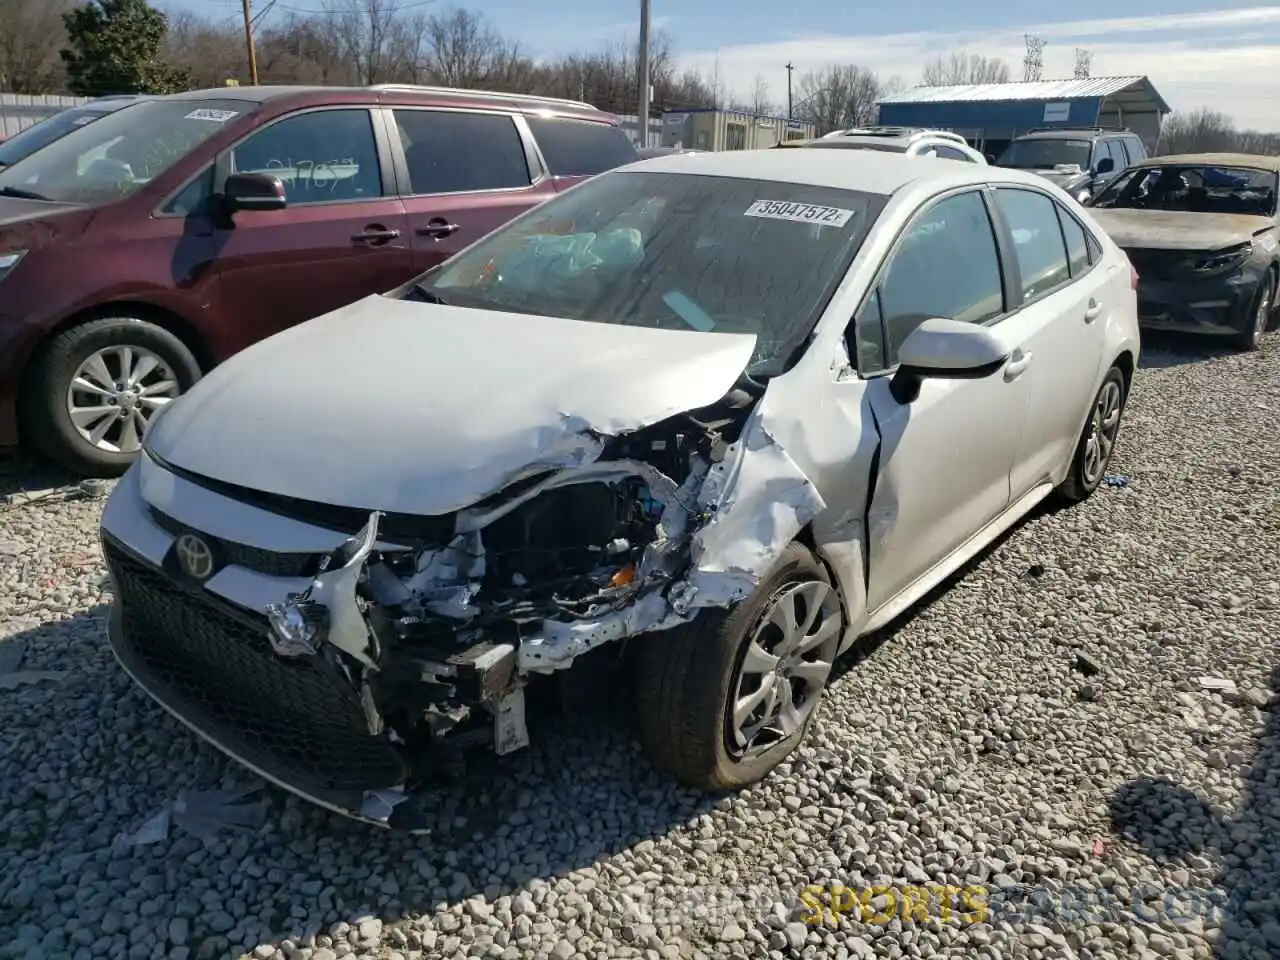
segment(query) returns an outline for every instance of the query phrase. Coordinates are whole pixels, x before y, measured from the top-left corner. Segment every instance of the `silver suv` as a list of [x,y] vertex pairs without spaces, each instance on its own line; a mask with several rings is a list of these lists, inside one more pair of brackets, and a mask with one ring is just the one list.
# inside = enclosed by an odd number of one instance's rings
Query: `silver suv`
[[980,152],[971,147],[962,136],[952,131],[895,127],[868,127],[834,131],[814,140],[778,143],[779,147],[805,147],[867,149],[903,153],[910,156],[933,156],[986,165],[987,160]]

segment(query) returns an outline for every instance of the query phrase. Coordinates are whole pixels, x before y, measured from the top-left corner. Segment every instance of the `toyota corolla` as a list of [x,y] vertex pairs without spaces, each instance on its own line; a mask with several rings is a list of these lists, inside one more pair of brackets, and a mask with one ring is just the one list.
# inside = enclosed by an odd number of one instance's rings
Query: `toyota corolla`
[[101,534],[116,590],[109,640],[124,670],[183,723],[262,776],[332,809],[374,824],[421,830],[421,799],[449,751],[482,742],[502,755],[528,745],[524,690],[598,650],[634,653],[638,735],[658,764],[684,783],[714,791],[761,779],[802,740],[837,657],[859,637],[895,618],[1044,499],[1082,501],[1104,479],[1139,351],[1134,274],[1124,255],[1069,196],[1035,174],[871,151],[740,151],[655,159],[607,173],[549,200],[407,284],[273,336],[221,365],[151,421],[142,456],[119,483],[104,511]]

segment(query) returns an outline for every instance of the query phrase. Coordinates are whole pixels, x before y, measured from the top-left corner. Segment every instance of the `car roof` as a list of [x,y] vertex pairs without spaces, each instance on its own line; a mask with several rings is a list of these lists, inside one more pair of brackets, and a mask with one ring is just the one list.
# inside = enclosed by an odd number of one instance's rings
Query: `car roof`
[[1045,179],[1037,174],[925,156],[908,156],[900,152],[872,150],[837,151],[815,149],[798,151],[756,150],[715,152],[652,159],[618,168],[619,172],[657,172],[729,177],[828,187],[888,196],[911,183],[928,180],[943,185],[959,186],[995,182],[1044,187]]
[[1170,165],[1189,165],[1244,167],[1280,172],[1280,156],[1256,155],[1241,153],[1200,153],[1196,154],[1164,155],[1150,158],[1132,165],[1134,167],[1152,167]]
[[1038,139],[1096,139],[1110,137],[1136,136],[1132,131],[1124,130],[1104,130],[1093,128],[1069,128],[1065,127],[1050,129],[1029,131],[1016,137],[1017,140]]
[[473,107],[503,107],[523,112],[566,114],[586,119],[614,122],[616,118],[583,101],[493,91],[397,84],[383,84],[370,86],[271,85],[206,88],[167,95],[167,99],[186,100],[236,100],[264,104],[286,101],[298,104],[365,100]]
[[811,147],[845,149],[856,149],[861,148],[904,151],[916,141],[904,136],[856,136],[858,137],[820,138],[814,140],[783,142],[786,146],[797,147]]

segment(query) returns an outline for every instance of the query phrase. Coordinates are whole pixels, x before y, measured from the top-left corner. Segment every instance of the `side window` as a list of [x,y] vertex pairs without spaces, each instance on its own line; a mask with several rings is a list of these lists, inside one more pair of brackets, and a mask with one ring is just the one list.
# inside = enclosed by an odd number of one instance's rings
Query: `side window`
[[1147,158],[1146,149],[1140,138],[1136,136],[1129,136],[1124,138],[1131,163],[1138,163]]
[[234,173],[262,173],[277,176],[284,182],[290,204],[362,200],[381,196],[383,192],[375,138],[369,111],[365,109],[329,109],[308,112],[283,119],[254,133],[230,151],[230,170]]
[[850,349],[850,362],[855,365],[860,372],[866,374],[879,372],[887,367],[885,345],[885,333],[878,289],[872,289],[854,319],[854,336],[852,342],[846,341]]
[[1117,168],[1126,167],[1134,162],[1136,158],[1132,154],[1128,143],[1125,138],[1121,138],[1114,141],[1113,148],[1117,155],[1123,157],[1123,164],[1117,159]]
[[884,366],[891,367],[897,364],[897,353],[906,337],[921,323],[930,318],[945,318],[980,324],[999,316],[1005,309],[999,257],[993,228],[983,199],[977,191],[946,198],[918,214],[891,255],[880,280],[879,289],[884,332]]
[[552,176],[591,176],[640,159],[636,149],[621,128],[610,124],[554,118],[543,118],[531,116],[526,119],[540,148]]
[[1090,258],[1085,230],[1074,217],[1069,214],[1061,205],[1055,204],[1066,247],[1071,278],[1076,278],[1083,274],[1090,266]]
[[1128,164],[1120,139],[1113,139],[1106,141],[1108,151],[1114,163],[1114,172],[1118,172],[1124,169]]
[[1030,300],[1068,280],[1070,276],[1066,249],[1053,200],[1042,194],[1026,190],[1001,188],[996,191],[997,204],[1009,226],[1014,243],[1016,260],[1019,268],[1024,300]]
[[212,165],[204,170],[165,205],[161,213],[187,216],[202,212],[205,204],[210,200],[214,191],[214,169]]
[[470,192],[528,187],[531,180],[523,142],[511,116],[505,114],[415,110],[394,110],[394,116],[401,138],[410,181],[407,192],[415,195]]

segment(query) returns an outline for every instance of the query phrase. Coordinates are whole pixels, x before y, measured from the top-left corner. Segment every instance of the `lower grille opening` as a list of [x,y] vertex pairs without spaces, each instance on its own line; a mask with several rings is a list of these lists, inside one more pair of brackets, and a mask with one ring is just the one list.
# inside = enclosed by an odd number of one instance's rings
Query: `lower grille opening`
[[401,756],[389,742],[369,736],[357,696],[348,684],[310,661],[281,659],[270,650],[266,617],[229,609],[219,602],[175,585],[162,574],[108,541],[103,549],[112,574],[124,626],[116,639],[117,654],[150,692],[223,747],[294,788],[314,796],[389,787],[405,782],[406,772]]

